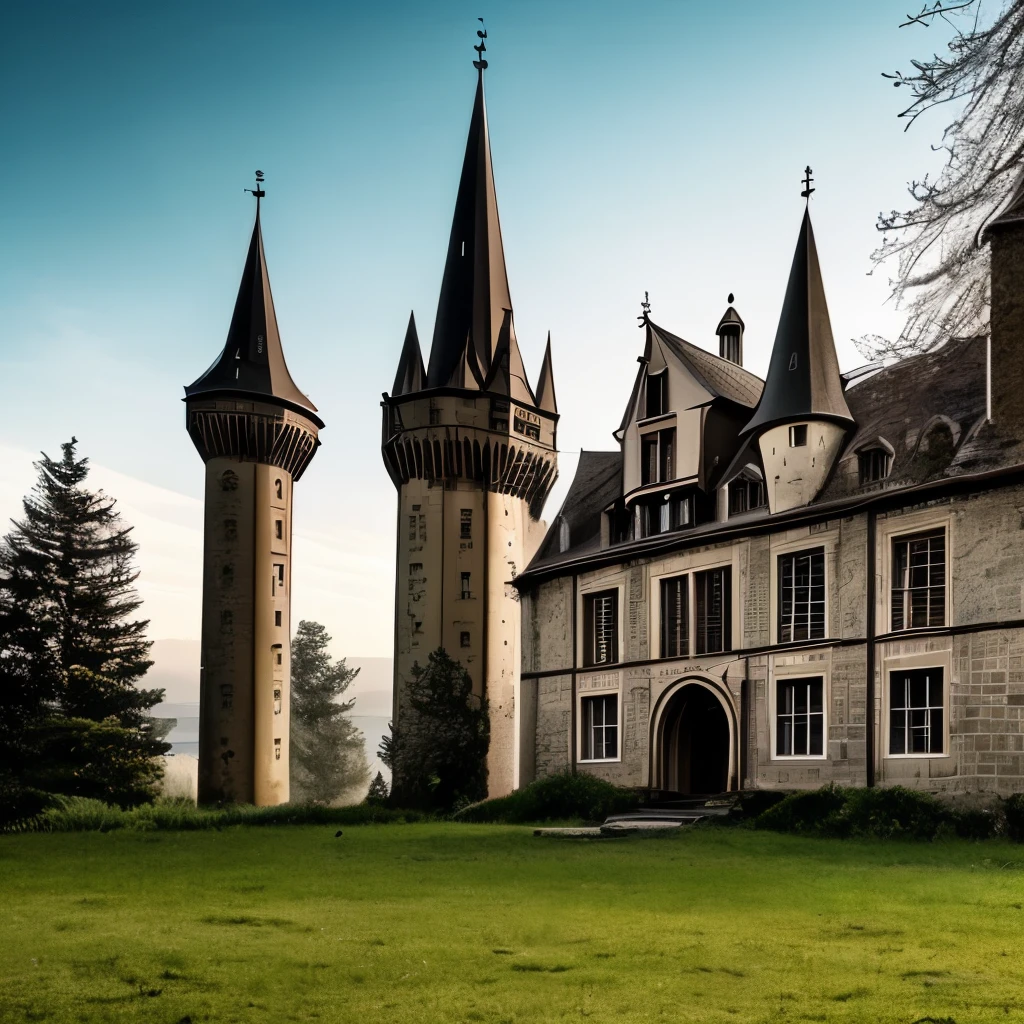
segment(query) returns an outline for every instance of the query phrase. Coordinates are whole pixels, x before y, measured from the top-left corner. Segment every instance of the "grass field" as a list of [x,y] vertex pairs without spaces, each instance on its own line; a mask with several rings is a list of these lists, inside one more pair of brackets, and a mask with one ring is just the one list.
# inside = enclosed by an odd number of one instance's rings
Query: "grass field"
[[349,1022],[719,1021],[1007,1021],[1024,1019],[1024,846],[956,841],[926,844],[810,840],[743,830],[695,830],[667,837],[588,842],[536,839],[528,828],[427,824],[348,827],[340,839],[327,827],[232,828],[219,832],[38,834],[0,837],[0,1021]]

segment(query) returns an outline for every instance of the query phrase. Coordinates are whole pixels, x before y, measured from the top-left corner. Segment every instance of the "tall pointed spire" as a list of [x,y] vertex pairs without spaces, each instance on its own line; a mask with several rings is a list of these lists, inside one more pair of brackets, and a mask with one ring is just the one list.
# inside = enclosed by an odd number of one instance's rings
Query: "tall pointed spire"
[[815,419],[851,424],[853,420],[844,396],[809,210],[805,208],[764,389],[754,415],[743,431],[748,433],[792,420]]
[[427,377],[428,388],[447,386],[461,358],[467,334],[475,351],[477,365],[484,376],[488,376],[499,339],[505,310],[512,308],[504,256],[493,176],[482,73],[487,66],[480,49],[481,60],[473,62],[478,71],[478,80],[435,323]]
[[401,355],[391,395],[395,397],[420,391],[425,387],[426,376],[413,312],[411,312]]
[[[237,393],[274,399],[308,414],[318,411],[310,399],[297,388],[288,371],[282,347],[267,268],[261,229],[260,210],[262,175],[260,171],[255,194],[257,201],[256,218],[225,347],[213,365],[198,379],[185,389],[186,395]],[[324,426],[314,414],[319,425]]]
[[551,355],[551,336],[549,331],[541,370],[539,375],[536,396],[538,408],[553,414],[557,413],[557,407]]

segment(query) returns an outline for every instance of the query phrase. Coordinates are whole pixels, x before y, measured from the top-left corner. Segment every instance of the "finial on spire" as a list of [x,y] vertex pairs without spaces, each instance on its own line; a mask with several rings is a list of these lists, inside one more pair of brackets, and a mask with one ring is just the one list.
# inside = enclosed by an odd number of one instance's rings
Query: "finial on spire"
[[811,176],[812,170],[808,165],[805,169],[805,178],[803,179],[804,189],[801,193],[801,196],[809,203],[809,196],[816,190],[810,186],[814,179]]
[[476,32],[480,42],[474,45],[474,49],[478,55],[478,59],[473,62],[473,66],[481,73],[488,67],[488,61],[482,56],[486,50],[485,41],[487,37],[487,31],[484,25],[484,20],[482,17],[477,19],[481,24],[482,28]]
[[735,298],[734,294],[730,292],[728,296],[727,302],[731,305],[735,302]]
[[651,308],[651,304],[649,300],[649,293],[645,289],[644,300],[641,302],[642,314],[637,318],[640,322],[640,326],[642,327],[646,324]]
[[256,198],[258,203],[261,198],[265,197],[266,194],[262,187],[264,183],[264,172],[261,170],[256,170],[255,175],[256,185],[255,189],[244,189],[245,192],[249,192]]

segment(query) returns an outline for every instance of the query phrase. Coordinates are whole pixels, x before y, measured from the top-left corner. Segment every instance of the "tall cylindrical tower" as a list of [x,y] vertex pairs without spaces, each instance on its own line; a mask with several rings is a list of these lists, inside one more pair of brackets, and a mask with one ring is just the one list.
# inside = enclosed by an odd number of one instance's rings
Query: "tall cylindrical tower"
[[261,174],[255,190],[258,213],[226,344],[219,358],[202,377],[185,389],[187,429],[206,466],[198,798],[200,803],[241,802],[264,806],[286,802],[289,797],[289,717],[291,569],[293,486],[314,456],[322,423],[313,404],[293,383],[285,363],[265,261],[258,203],[263,195]]

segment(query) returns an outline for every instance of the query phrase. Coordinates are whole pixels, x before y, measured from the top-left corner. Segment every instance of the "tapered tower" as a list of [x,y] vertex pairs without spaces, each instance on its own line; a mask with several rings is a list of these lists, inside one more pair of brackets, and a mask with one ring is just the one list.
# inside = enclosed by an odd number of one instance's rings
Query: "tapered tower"
[[[804,212],[764,388],[758,406],[742,433],[754,436],[761,451],[769,509],[774,513],[809,504],[821,491],[842,448],[846,432],[854,423],[845,399],[808,206]],[[808,199],[813,190],[808,166],[803,196]]]
[[289,711],[292,512],[293,486],[305,470],[319,445],[318,432],[323,426],[313,403],[295,386],[285,362],[266,266],[260,219],[262,176],[258,171],[256,220],[226,343],[213,365],[185,391],[187,429],[206,466],[198,798],[201,803],[239,802],[273,806],[289,799]]
[[476,693],[490,701],[491,741],[488,765],[490,795],[505,794],[532,777],[532,735],[520,698],[520,608],[511,582],[531,559],[545,532],[539,516],[556,476],[556,404],[549,343],[536,393],[530,388],[516,338],[494,186],[484,94],[482,36],[474,103],[427,369],[423,363],[414,321],[411,317],[391,395],[384,395],[382,451],[385,465],[398,490],[394,719],[399,726],[405,713],[405,687],[414,663],[425,664],[430,652],[442,646],[469,670]]

